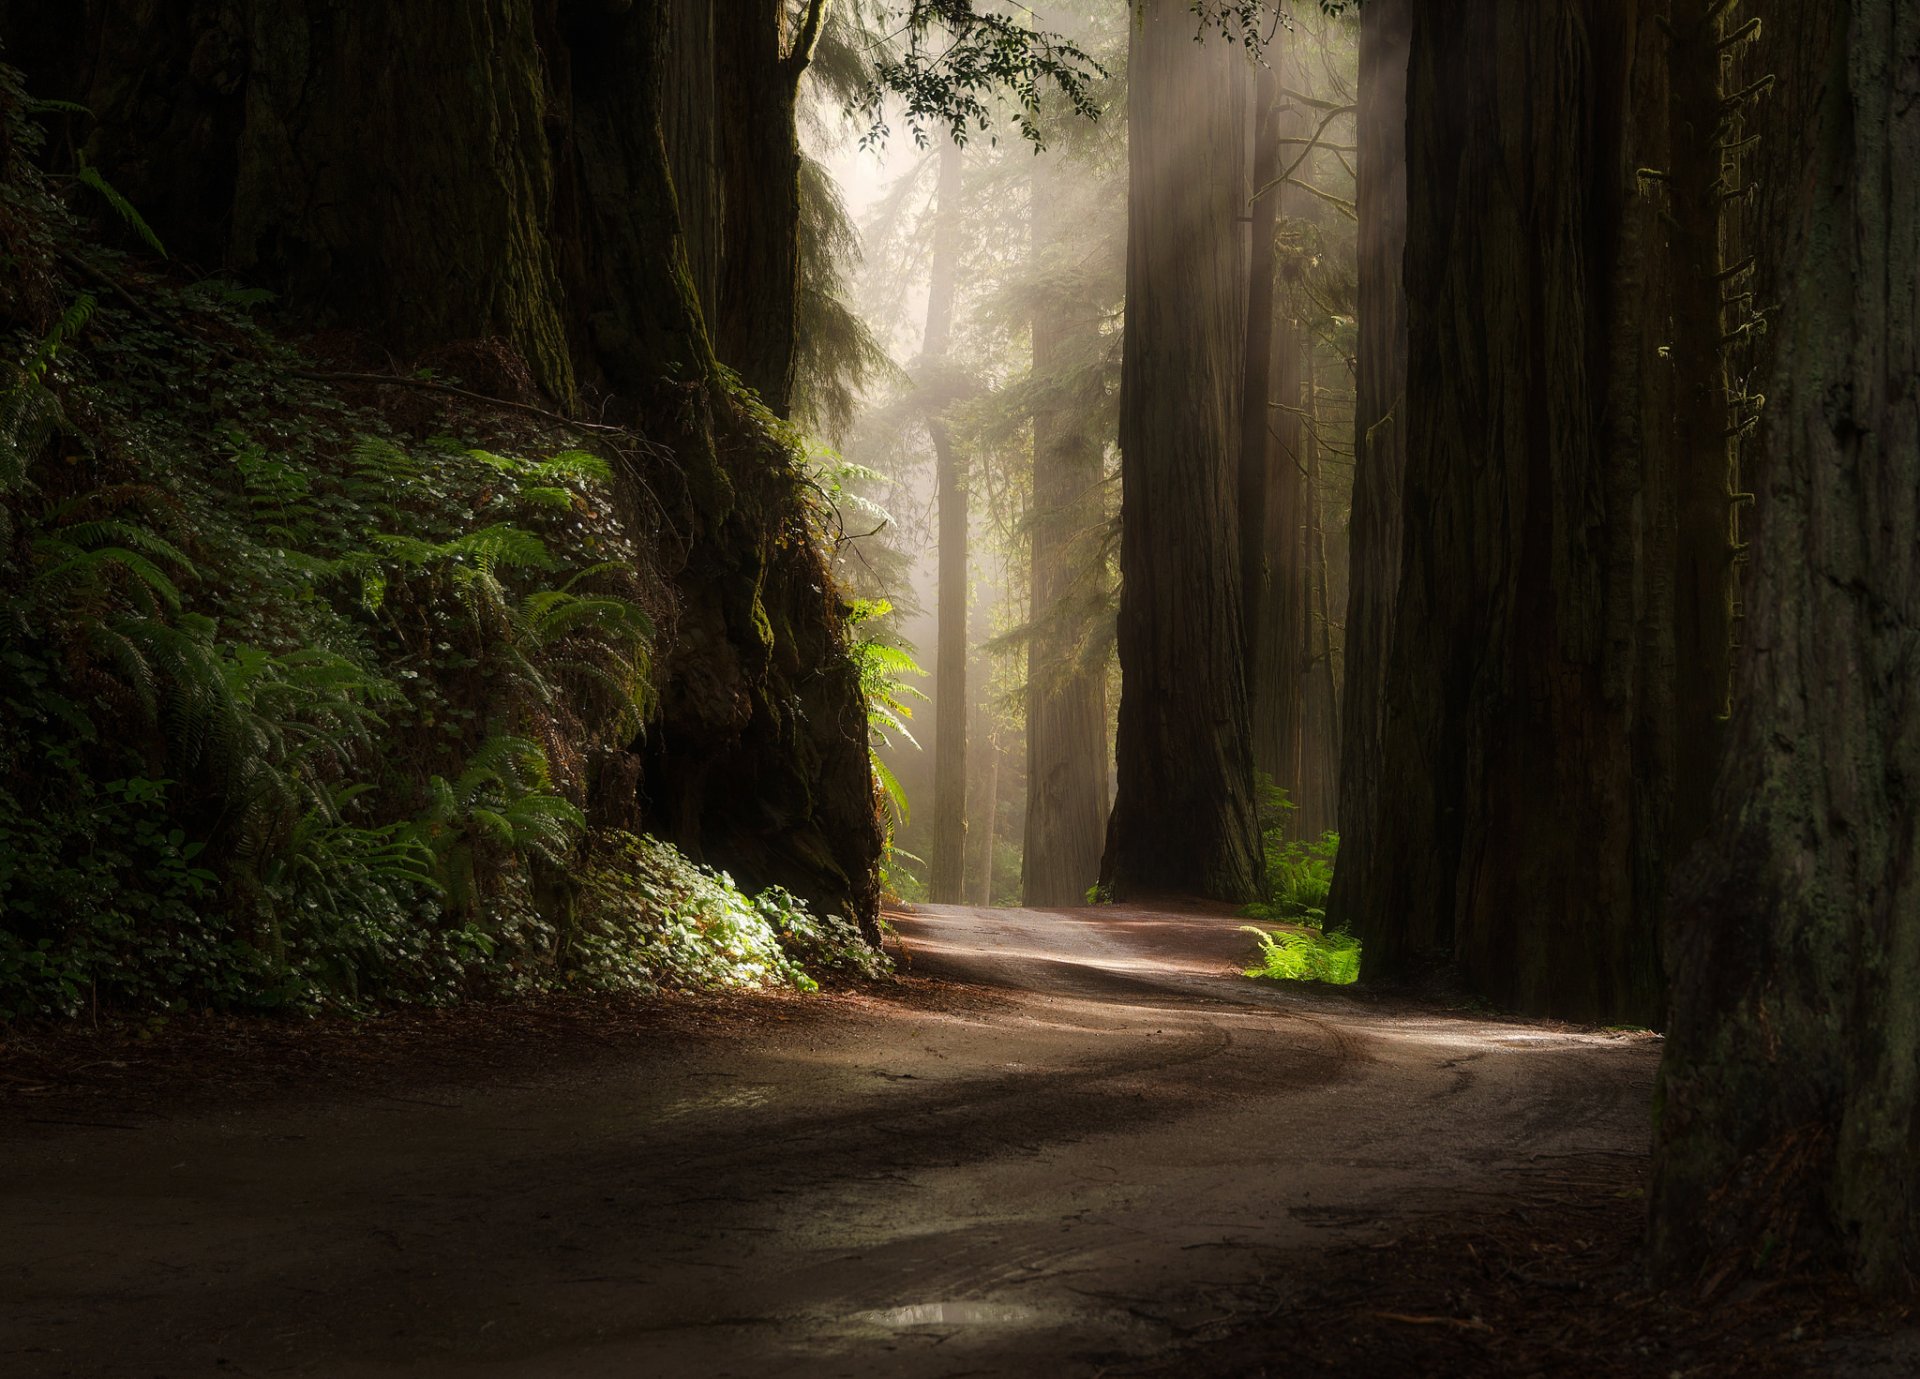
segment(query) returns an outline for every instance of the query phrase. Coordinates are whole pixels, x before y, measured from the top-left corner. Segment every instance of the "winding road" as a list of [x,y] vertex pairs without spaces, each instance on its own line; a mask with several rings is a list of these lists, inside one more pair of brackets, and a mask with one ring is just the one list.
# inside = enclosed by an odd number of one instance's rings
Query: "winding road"
[[132,1130],[0,1126],[0,1375],[26,1376],[405,1375],[588,1377],[1091,1375],[1160,1355],[1225,1318],[1282,1256],[1308,1269],[1315,1253],[1480,1193],[1497,1200],[1512,1174],[1546,1155],[1642,1152],[1657,1045],[1650,1037],[1571,1032],[1244,980],[1250,945],[1233,918],[1110,908],[1050,912],[929,907],[894,919],[913,976],[941,982],[951,1001],[866,1000],[847,1019],[561,1062],[507,1081],[478,1070],[403,1097],[346,1094],[155,1118]]

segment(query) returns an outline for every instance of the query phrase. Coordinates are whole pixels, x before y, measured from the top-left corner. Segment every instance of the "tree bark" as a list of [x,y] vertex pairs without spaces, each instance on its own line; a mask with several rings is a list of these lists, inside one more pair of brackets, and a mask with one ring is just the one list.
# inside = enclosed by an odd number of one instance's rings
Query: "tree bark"
[[1300,544],[1303,609],[1298,700],[1301,706],[1301,742],[1293,797],[1297,804],[1296,823],[1301,836],[1314,839],[1336,826],[1340,738],[1338,673],[1333,644],[1319,438],[1319,383],[1313,344],[1310,340],[1301,354],[1304,361],[1303,391],[1305,472],[1300,485],[1305,510]]
[[1057,155],[1045,155],[1049,166],[1033,179],[1035,275],[1045,283],[1031,326],[1037,404],[1034,413],[1027,684],[1027,794],[1022,865],[1023,904],[1046,907],[1080,904],[1098,880],[1108,807],[1106,665],[1091,662],[1085,649],[1103,581],[1103,444],[1096,428],[1101,398],[1096,365],[1101,347],[1100,308],[1072,271],[1080,255],[1071,208],[1059,192],[1061,171]]
[[983,725],[981,740],[986,759],[981,797],[978,803],[980,819],[979,838],[979,856],[974,878],[972,903],[981,907],[990,907],[994,902],[995,849],[998,823],[1000,753],[997,744],[993,743]]
[[1767,122],[1770,240],[1785,250],[1769,280],[1782,303],[1759,457],[1761,499],[1730,743],[1714,794],[1718,823],[1678,879],[1669,935],[1675,1011],[1661,1074],[1652,1207],[1655,1258],[1671,1274],[1843,1264],[1876,1289],[1910,1291],[1920,1273],[1920,1183],[1913,1170],[1920,1125],[1920,829],[1911,782],[1920,776],[1920,705],[1915,705],[1913,656],[1920,613],[1920,353],[1912,325],[1920,311],[1920,110],[1912,100],[1912,74],[1920,65],[1920,5],[1911,0],[1827,0],[1763,7],[1777,82]]
[[1728,190],[1723,177],[1720,24],[1714,18],[1719,0],[1677,0],[1673,7],[1669,105],[1672,155],[1667,173],[1673,292],[1671,354],[1675,398],[1674,481],[1677,516],[1675,590],[1674,846],[1683,851],[1710,823],[1711,794],[1728,705],[1732,634],[1732,560],[1727,387],[1722,360],[1722,205]]
[[1342,863],[1373,873],[1333,914],[1362,937],[1370,973],[1403,971],[1450,952],[1469,988],[1505,1006],[1572,1019],[1658,1021],[1662,994],[1654,932],[1670,774],[1658,752],[1671,739],[1669,582],[1643,579],[1651,550],[1672,548],[1661,439],[1649,430],[1655,334],[1646,275],[1661,262],[1654,204],[1638,194],[1636,169],[1664,161],[1664,40],[1650,14],[1587,0],[1473,0],[1454,7],[1414,7],[1410,32],[1407,285],[1409,359],[1400,572],[1381,697],[1380,770],[1356,800],[1366,852]]
[[935,903],[963,902],[967,822],[968,502],[965,463],[942,412],[949,401],[946,371],[958,274],[963,155],[959,145],[946,138],[939,154],[932,264],[922,358],[923,386],[931,386],[929,428],[935,452],[938,520],[937,620],[934,707],[934,816],[928,894]]
[[1413,0],[1371,0],[1361,11],[1357,173],[1358,251],[1358,332],[1355,415],[1355,476],[1350,519],[1349,594],[1344,621],[1345,670],[1339,818],[1342,862],[1336,869],[1328,905],[1329,927],[1361,927],[1362,917],[1387,914],[1389,875],[1395,864],[1374,843],[1374,822],[1384,807],[1382,748],[1384,685],[1401,561],[1407,355],[1404,261],[1406,244],[1407,71]]
[[1194,42],[1191,12],[1181,0],[1146,0],[1133,15],[1129,62],[1129,235],[1120,442],[1122,454],[1122,590],[1117,637],[1123,682],[1117,741],[1118,786],[1103,862],[1102,886],[1116,898],[1163,891],[1245,901],[1262,891],[1245,674],[1235,483],[1246,294],[1245,241],[1237,223],[1246,201],[1244,146],[1247,61],[1239,45],[1226,41]]
[[1277,292],[1275,239],[1279,218],[1289,208],[1289,187],[1271,185],[1283,171],[1281,138],[1305,133],[1299,108],[1282,94],[1286,53],[1270,48],[1268,62],[1278,64],[1259,73],[1260,108],[1255,128],[1252,289],[1249,294],[1247,387],[1254,388],[1242,406],[1241,487],[1242,594],[1248,626],[1248,687],[1255,767],[1297,802],[1300,791],[1303,741],[1299,667],[1304,640],[1301,548],[1303,500],[1302,334],[1295,311],[1294,290]]
[[1252,140],[1252,186],[1255,195],[1250,207],[1250,252],[1237,471],[1241,590],[1247,665],[1259,663],[1262,639],[1272,634],[1264,625],[1271,555],[1266,524],[1270,470],[1274,448],[1269,416],[1275,342],[1276,231],[1280,196],[1280,77],[1272,65],[1281,55],[1270,49],[1253,79]]
[[798,301],[799,151],[795,106],[798,83],[807,53],[790,51],[782,31],[786,0],[721,0],[714,7],[717,86],[723,105],[719,126],[722,225],[719,293],[714,334],[719,355],[778,417],[788,415],[794,382],[794,344]]
[[718,79],[716,0],[674,0],[669,39],[670,50],[663,105],[663,131],[668,151],[691,285],[697,299],[712,309],[720,303],[720,270],[724,241],[722,214],[721,118]]

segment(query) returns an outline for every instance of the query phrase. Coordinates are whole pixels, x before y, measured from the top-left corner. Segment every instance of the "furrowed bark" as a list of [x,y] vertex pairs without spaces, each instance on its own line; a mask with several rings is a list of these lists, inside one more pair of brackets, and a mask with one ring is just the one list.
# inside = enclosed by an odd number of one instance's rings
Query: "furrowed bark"
[[1785,250],[1761,280],[1780,308],[1758,458],[1758,524],[1728,750],[1714,793],[1718,822],[1677,881],[1669,934],[1675,1010],[1659,1084],[1652,1219],[1655,1260],[1670,1278],[1849,1267],[1869,1288],[1910,1295],[1920,1271],[1920,1074],[1920,824],[1912,782],[1920,776],[1920,705],[1915,702],[1913,653],[1920,636],[1920,286],[1920,111],[1912,100],[1912,74],[1920,64],[1920,5],[1911,0],[1824,0],[1816,4],[1758,6],[1770,35],[1767,66],[1777,78],[1765,124],[1766,238]]
[[794,382],[794,337],[798,299],[799,149],[794,107],[803,53],[789,53],[783,33],[784,0],[721,0],[714,6],[716,85],[722,105],[718,139],[722,221],[720,279],[714,334],[720,356],[777,416],[788,414]]
[[[1399,577],[1402,544],[1401,493],[1405,463],[1406,305],[1403,275],[1406,238],[1406,83],[1413,0],[1370,0],[1361,13],[1357,207],[1359,219],[1358,354],[1356,363],[1355,476],[1350,522],[1349,595],[1345,616],[1345,669],[1339,822],[1343,863],[1335,871],[1327,921],[1330,928],[1361,928],[1365,917],[1388,913],[1391,870],[1397,864],[1375,844],[1375,821],[1383,806],[1382,730],[1385,671]],[[1387,953],[1369,956],[1369,968],[1396,965],[1391,941]]]
[[1235,483],[1246,286],[1244,240],[1237,223],[1246,201],[1244,152],[1247,58],[1233,42],[1194,42],[1189,8],[1179,0],[1147,0],[1133,16],[1129,74],[1129,243],[1120,438],[1122,457],[1122,588],[1118,635],[1123,684],[1117,742],[1118,788],[1103,861],[1102,885],[1115,898],[1170,891],[1241,901],[1260,894],[1262,876],[1253,798],[1251,736],[1245,679]]
[[1644,274],[1662,261],[1653,203],[1638,194],[1636,168],[1664,158],[1664,45],[1650,14],[1578,0],[1527,5],[1478,0],[1455,7],[1414,7],[1410,32],[1407,286],[1409,357],[1401,565],[1381,696],[1379,774],[1357,802],[1366,852],[1343,860],[1371,874],[1335,911],[1364,941],[1370,973],[1405,972],[1449,953],[1469,988],[1504,1006],[1574,1019],[1656,1022],[1663,1001],[1655,938],[1665,804],[1671,787],[1658,748],[1670,735],[1670,616],[1660,613],[1667,583],[1643,579],[1650,551],[1671,540],[1663,442],[1646,425],[1654,363]]

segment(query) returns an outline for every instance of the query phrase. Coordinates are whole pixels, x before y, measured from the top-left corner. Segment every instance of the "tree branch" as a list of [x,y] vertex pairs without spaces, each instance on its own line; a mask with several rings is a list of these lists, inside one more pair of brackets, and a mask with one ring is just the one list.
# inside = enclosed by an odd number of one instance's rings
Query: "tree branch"
[[807,8],[793,46],[782,62],[789,81],[796,85],[813,59],[824,17],[827,0],[808,0]]

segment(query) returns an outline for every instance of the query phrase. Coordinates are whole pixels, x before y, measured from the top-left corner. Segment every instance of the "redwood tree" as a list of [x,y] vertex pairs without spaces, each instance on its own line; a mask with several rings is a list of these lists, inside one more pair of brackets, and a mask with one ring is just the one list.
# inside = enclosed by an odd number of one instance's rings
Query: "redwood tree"
[[1278,222],[1289,192],[1280,179],[1286,162],[1296,159],[1300,145],[1282,142],[1309,133],[1292,102],[1283,97],[1280,65],[1288,55],[1272,43],[1255,78],[1248,310],[1238,464],[1239,533],[1253,755],[1256,768],[1297,798],[1302,756],[1301,651],[1304,639],[1302,582],[1303,426],[1301,407],[1302,332],[1276,291]]
[[1383,915],[1391,903],[1391,860],[1375,845],[1375,821],[1383,807],[1382,725],[1384,684],[1401,560],[1401,494],[1406,454],[1406,304],[1403,270],[1407,230],[1407,74],[1413,0],[1373,0],[1361,10],[1357,128],[1358,293],[1354,473],[1350,523],[1349,598],[1344,620],[1345,662],[1339,825],[1347,865],[1336,867],[1328,909],[1333,922],[1364,926],[1363,916]]
[[1143,0],[1133,16],[1129,62],[1129,182],[1126,328],[1120,431],[1122,462],[1122,588],[1117,635],[1123,683],[1117,738],[1118,785],[1102,869],[1102,885],[1115,897],[1170,891],[1243,901],[1262,889],[1246,687],[1235,489],[1246,294],[1246,249],[1239,221],[1246,207],[1245,98],[1250,63],[1237,43],[1195,40],[1193,10],[1182,0]]
[[[1471,988],[1504,1005],[1580,1019],[1658,1019],[1662,993],[1655,938],[1671,758],[1671,580],[1645,577],[1673,559],[1662,320],[1658,205],[1640,191],[1638,170],[1665,160],[1664,34],[1650,14],[1585,0],[1465,0],[1457,6],[1411,6],[1408,83],[1407,368],[1398,531],[1376,489],[1382,461],[1364,451],[1362,551],[1355,570],[1356,789],[1349,805],[1341,887],[1329,915],[1363,938],[1369,972],[1395,972],[1450,955]],[[1368,382],[1370,426],[1385,404]]]
[[963,157],[961,146],[950,137],[943,140],[939,153],[929,293],[919,373],[929,414],[928,425],[935,453],[937,517],[936,656],[934,671],[934,812],[929,864],[929,896],[938,904],[964,901],[967,816],[968,505],[965,461],[943,412],[950,401],[947,364],[959,270]]
[[1087,654],[1104,587],[1102,553],[1104,444],[1096,427],[1101,414],[1102,305],[1077,265],[1086,255],[1061,155],[1050,153],[1032,182],[1033,210],[1034,310],[1031,328],[1034,392],[1028,661],[1026,683],[1027,794],[1022,871],[1023,903],[1032,906],[1078,905],[1098,879],[1108,805],[1106,657]]
[[1920,1273],[1920,875],[1915,780],[1920,778],[1920,715],[1913,660],[1920,609],[1920,192],[1920,109],[1913,101],[1913,73],[1920,68],[1920,4],[1913,0],[1825,0],[1763,6],[1776,85],[1766,123],[1768,236],[1783,252],[1765,280],[1780,306],[1759,461],[1759,517],[1730,740],[1713,798],[1717,822],[1677,885],[1670,934],[1674,1011],[1660,1083],[1653,1214],[1655,1255],[1671,1273],[1844,1264],[1874,1287],[1910,1290]]

